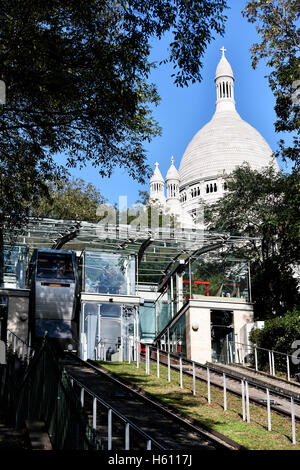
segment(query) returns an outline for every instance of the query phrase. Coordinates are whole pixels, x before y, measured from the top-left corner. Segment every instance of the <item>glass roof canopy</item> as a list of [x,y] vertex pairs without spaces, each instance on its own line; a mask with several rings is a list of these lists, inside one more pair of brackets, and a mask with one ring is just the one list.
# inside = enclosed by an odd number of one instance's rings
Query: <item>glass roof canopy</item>
[[25,245],[29,248],[29,254],[35,248],[74,250],[78,252],[87,251],[104,251],[121,252],[135,255],[137,259],[138,273],[138,282],[148,284],[160,284],[164,277],[170,273],[179,259],[187,262],[196,258],[205,253],[222,249],[222,252],[229,251],[232,245],[241,245],[250,240],[240,236],[233,236],[227,233],[217,233],[194,229],[166,228],[157,227],[157,228],[142,227],[131,225],[116,225],[100,223],[96,224],[87,222],[71,221],[48,219],[35,219],[31,218],[25,229],[14,232],[14,244]]

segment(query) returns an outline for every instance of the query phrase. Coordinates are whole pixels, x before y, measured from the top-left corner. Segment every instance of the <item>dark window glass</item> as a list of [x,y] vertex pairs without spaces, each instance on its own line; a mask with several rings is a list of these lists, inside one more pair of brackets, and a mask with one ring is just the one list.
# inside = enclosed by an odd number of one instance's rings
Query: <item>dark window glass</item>
[[42,253],[39,253],[37,263],[37,279],[63,279],[74,280],[74,275],[72,259],[71,254]]

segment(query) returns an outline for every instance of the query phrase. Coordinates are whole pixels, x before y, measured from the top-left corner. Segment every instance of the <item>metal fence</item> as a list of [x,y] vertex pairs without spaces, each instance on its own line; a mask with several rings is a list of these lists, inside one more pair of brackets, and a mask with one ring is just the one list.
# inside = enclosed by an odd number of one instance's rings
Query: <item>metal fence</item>
[[9,412],[9,420],[18,429],[25,427],[25,420],[37,420],[45,422],[46,427],[54,450],[96,450],[104,448],[98,435],[89,423],[84,413],[80,402],[73,393],[70,379],[64,370],[56,353],[45,338],[29,364],[17,355],[17,349],[8,351],[7,364],[1,378],[1,400]]
[[[241,399],[242,419],[250,424],[250,407],[249,386],[253,386],[265,391],[268,426],[268,431],[272,431],[271,418],[271,404],[270,393],[276,393],[290,402],[291,436],[292,443],[296,444],[295,406],[295,402],[300,406],[300,399],[292,394],[280,392],[269,386],[260,385],[250,379],[243,378],[236,376],[232,373],[221,372],[211,366],[205,366],[194,361],[191,361],[166,351],[146,345],[144,354],[141,356],[137,352],[136,367],[139,368],[143,358],[144,362],[144,366],[145,374],[150,375],[150,360],[156,361],[156,374],[159,379],[161,374],[160,365],[167,366],[167,381],[171,383],[172,377],[171,370],[175,368],[179,375],[179,386],[183,389],[183,366],[189,366],[192,370],[193,389],[192,394],[196,397],[196,383],[197,371],[205,371],[204,379],[207,385],[207,400],[210,405],[211,401],[211,374],[216,373],[223,376],[223,410],[227,411],[227,395],[228,391],[227,384],[228,379],[239,380],[241,389]],[[139,344],[135,350],[140,351]],[[175,379],[178,381],[177,374]]]
[[81,406],[86,409],[88,414],[91,418],[92,426],[96,431],[97,427],[103,427],[103,434],[105,434],[103,441],[105,448],[110,451],[113,447],[113,439],[116,447],[125,450],[153,450],[151,449],[167,450],[160,444],[130,420],[98,396],[85,385],[75,378],[71,377],[74,393],[80,397]]
[[29,363],[31,358],[34,356],[35,350],[32,348],[30,339],[28,343],[23,340],[20,338],[14,333],[8,329],[7,330],[7,349],[12,352],[12,353],[17,355],[17,357],[23,361],[26,361],[28,365]]
[[266,372],[273,376],[280,375],[281,372],[285,373],[287,380],[291,381],[292,372],[299,371],[299,364],[298,367],[293,362],[293,356],[285,353],[256,346],[257,345],[251,345],[238,342],[229,342],[229,358],[230,356],[230,352],[235,351],[236,362],[243,364],[248,364],[254,367],[256,371]]
[[[1,378],[0,396],[9,408],[10,420],[18,429],[24,427],[26,420],[44,420],[54,450],[111,450],[116,447],[121,450],[165,450],[164,446],[159,443],[131,421],[95,394],[79,381],[68,374],[62,366],[60,357],[45,338],[36,352],[13,333],[9,331],[7,368]],[[131,353],[127,356],[131,359]]]

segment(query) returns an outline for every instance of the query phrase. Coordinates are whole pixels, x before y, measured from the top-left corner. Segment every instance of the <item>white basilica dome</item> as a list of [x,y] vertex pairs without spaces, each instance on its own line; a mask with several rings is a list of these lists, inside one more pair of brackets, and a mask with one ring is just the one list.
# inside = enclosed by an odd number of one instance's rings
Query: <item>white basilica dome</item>
[[[231,66],[225,56],[225,48],[222,47],[222,56],[217,67],[215,76],[216,96],[216,110],[211,120],[196,134],[187,147],[182,157],[178,173],[175,167],[173,156],[165,181],[158,169],[158,162],[150,183],[150,200],[157,200],[172,212],[178,215],[184,226],[205,229],[203,218],[203,203],[210,204],[215,202],[226,194],[228,190],[225,177],[231,173],[237,167],[246,162],[252,169],[260,171],[264,167],[272,164],[275,170],[280,171],[277,162],[269,145],[259,132],[252,126],[242,119],[236,110],[234,95],[234,84],[235,80]],[[167,195],[165,198],[165,185],[167,190]]]
[[198,131],[187,147],[182,158],[179,169],[181,190],[196,182],[216,178],[224,173],[230,174],[235,168],[247,161],[252,169],[261,169],[272,162],[278,170],[277,160],[272,159],[272,151],[268,144],[258,131],[240,117],[235,108],[234,93],[234,78],[231,67],[226,58],[223,50],[223,55],[218,66],[215,79],[217,95],[216,111],[211,121]]

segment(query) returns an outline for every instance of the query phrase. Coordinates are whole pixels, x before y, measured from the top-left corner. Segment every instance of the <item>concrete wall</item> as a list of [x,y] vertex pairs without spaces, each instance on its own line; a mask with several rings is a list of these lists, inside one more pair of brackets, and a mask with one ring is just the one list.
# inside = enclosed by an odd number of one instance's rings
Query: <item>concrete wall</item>
[[196,362],[204,363],[211,358],[211,346],[210,309],[190,305],[190,307],[186,313],[186,327],[187,349],[187,358]]
[[241,333],[245,325],[253,322],[253,307],[251,303],[233,301],[229,298],[222,298],[222,300],[213,300],[211,297],[210,300],[191,300],[186,311],[186,324],[187,358],[197,362],[204,363],[212,360],[211,335],[211,310],[229,310],[233,312],[233,324],[235,337],[235,341],[244,342]]
[[29,290],[25,289],[0,289],[0,295],[7,296],[8,298],[8,307],[7,324],[7,328],[17,336],[24,341],[28,340],[29,307]]

